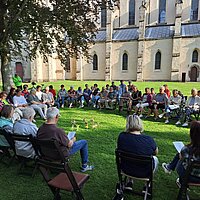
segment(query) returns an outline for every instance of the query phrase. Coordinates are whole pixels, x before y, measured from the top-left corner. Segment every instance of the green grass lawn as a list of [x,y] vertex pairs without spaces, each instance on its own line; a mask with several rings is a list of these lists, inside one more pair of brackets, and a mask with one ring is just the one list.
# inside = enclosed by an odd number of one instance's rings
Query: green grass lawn
[[[72,130],[71,125],[71,121],[74,120],[81,126],[77,132],[77,139],[84,139],[88,140],[89,146],[89,158],[91,164],[95,165],[95,171],[89,172],[90,176],[90,179],[83,189],[83,193],[86,200],[111,200],[115,193],[115,186],[118,179],[117,176],[114,151],[115,153],[116,143],[119,133],[125,129],[125,112],[119,115],[118,111],[96,110],[85,108],[84,109],[74,108],[70,109],[66,108],[61,110],[61,117],[58,126],[63,128],[67,132]],[[172,144],[173,141],[180,140],[187,144],[189,140],[189,129],[175,126],[173,121],[166,125],[163,119],[159,121],[155,122],[150,119],[144,121],[145,134],[152,136],[155,140],[159,148],[159,153],[158,157],[160,162],[158,171],[154,178],[153,200],[175,200],[178,192],[175,182],[177,175],[175,172],[170,175],[166,175],[163,171],[161,165],[162,162],[169,162],[175,154],[176,152]],[[9,167],[2,163],[0,163],[0,200],[11,200],[15,199],[24,200],[49,200],[54,198],[43,180],[39,172],[38,171],[34,178],[24,175],[17,175],[18,164],[16,163]],[[189,95],[191,88],[200,86],[198,84],[190,83],[183,84],[181,83],[168,83],[170,89],[177,88]],[[71,168],[76,171],[79,171],[80,163],[80,156],[78,152],[70,161]],[[64,83],[67,89],[71,85],[75,85],[75,89],[79,85],[83,86],[86,82],[80,82],[67,81],[63,82],[57,82],[55,87],[57,90],[61,83]],[[162,83],[157,83],[148,82],[144,83],[136,83],[137,86],[143,90],[145,86],[158,88]],[[84,118],[89,121],[93,119],[100,124],[96,129],[92,129],[90,122],[89,125],[89,129],[86,129],[83,120]],[[200,190],[192,190],[191,194],[195,199],[200,199]],[[62,199],[72,199],[70,193],[62,193]],[[135,187],[141,191],[144,186],[140,183],[135,183]],[[132,196],[128,195],[125,199],[143,199],[140,197]],[[40,126],[43,122],[37,119],[37,125]],[[98,82],[100,87],[101,86],[105,85],[105,82]],[[89,84],[95,83],[90,81]]]

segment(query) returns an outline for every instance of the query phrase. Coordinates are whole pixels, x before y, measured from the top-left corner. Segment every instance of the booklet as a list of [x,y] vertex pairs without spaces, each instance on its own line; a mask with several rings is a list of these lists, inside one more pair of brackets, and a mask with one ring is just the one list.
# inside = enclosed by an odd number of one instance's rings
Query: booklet
[[183,142],[179,141],[177,141],[173,142],[173,144],[174,146],[178,152],[179,153],[180,153],[182,148],[185,146]]
[[76,133],[77,132],[68,132],[68,136],[67,134],[69,140],[73,139],[75,137]]

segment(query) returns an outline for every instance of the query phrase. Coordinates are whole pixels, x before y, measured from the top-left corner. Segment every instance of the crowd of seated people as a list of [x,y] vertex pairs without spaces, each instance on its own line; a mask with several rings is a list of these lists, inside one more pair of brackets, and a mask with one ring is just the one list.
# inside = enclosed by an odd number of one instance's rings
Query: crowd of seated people
[[186,100],[184,95],[175,88],[171,92],[166,84],[160,87],[157,94],[153,88],[146,87],[144,93],[129,81],[127,85],[122,79],[118,87],[114,81],[109,85],[108,83],[100,90],[97,83],[90,87],[86,83],[84,88],[80,87],[77,90],[72,86],[68,89],[62,84],[57,92],[52,85],[47,86],[34,84],[32,88],[29,88],[28,85],[23,85],[23,90],[12,88],[9,93],[3,92],[0,93],[0,110],[5,105],[14,105],[15,121],[21,118],[23,109],[30,106],[40,115],[42,119],[46,120],[46,116],[47,108],[51,107],[64,108],[66,105],[70,108],[78,106],[82,108],[85,106],[90,106],[99,109],[113,109],[118,106],[120,112],[126,109],[128,114],[132,113],[137,114],[140,118],[144,117],[149,118],[153,113],[155,121],[159,118],[165,118],[165,124],[169,123],[171,117],[175,115],[177,120],[176,125],[180,125],[182,121],[184,126],[188,126],[191,116],[192,115],[199,112],[200,100],[200,91],[194,88],[191,91],[191,96]]

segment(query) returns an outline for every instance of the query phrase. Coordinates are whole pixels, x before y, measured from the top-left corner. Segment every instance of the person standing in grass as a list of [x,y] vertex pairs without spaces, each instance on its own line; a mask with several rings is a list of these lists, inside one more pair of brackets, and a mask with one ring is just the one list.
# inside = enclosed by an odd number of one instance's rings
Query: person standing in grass
[[16,73],[13,78],[13,82],[17,88],[22,90],[22,80],[20,76]]
[[[158,148],[153,138],[149,136],[145,135],[142,134],[143,130],[143,124],[141,119],[136,115],[130,115],[127,117],[126,126],[126,130],[123,132],[121,132],[118,138],[117,144],[117,148],[120,150],[138,155],[149,156],[153,156],[154,161],[153,164],[153,169],[154,173],[157,169],[158,165],[158,159],[156,156],[158,153]],[[149,173],[149,166],[140,167],[134,166],[129,163],[125,163],[121,166],[123,166],[123,170],[124,172],[133,176],[140,177],[146,177]],[[126,189],[128,189],[132,190],[132,182],[129,178],[129,180],[126,185]]]
[[[189,158],[193,158],[195,160],[200,160],[200,121],[194,121],[191,123],[190,130],[190,143],[182,148],[180,153],[177,153],[171,162],[167,164],[168,163],[163,163],[162,166],[165,173],[171,174],[172,171],[176,170],[179,176],[179,177],[177,180],[177,184],[181,184],[183,180],[187,166],[188,166]],[[200,183],[200,170],[194,169],[189,177],[189,182]]]
[[89,170],[93,170],[94,166],[88,165],[88,144],[86,140],[82,140],[76,141],[76,138],[74,137],[69,140],[65,132],[61,129],[56,126],[60,116],[58,108],[52,107],[47,109],[47,122],[44,123],[39,129],[37,134],[37,138],[43,140],[49,140],[54,139],[58,141],[60,145],[64,155],[67,157],[74,154],[79,151],[80,151],[82,163],[81,170],[81,172],[85,172]]

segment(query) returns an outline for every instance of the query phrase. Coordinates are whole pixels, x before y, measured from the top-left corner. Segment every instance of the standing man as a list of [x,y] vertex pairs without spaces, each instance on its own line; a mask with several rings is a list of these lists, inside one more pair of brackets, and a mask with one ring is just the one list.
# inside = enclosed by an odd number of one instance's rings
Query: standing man
[[22,81],[21,77],[16,74],[15,74],[13,78],[13,82],[18,89],[22,90]]

